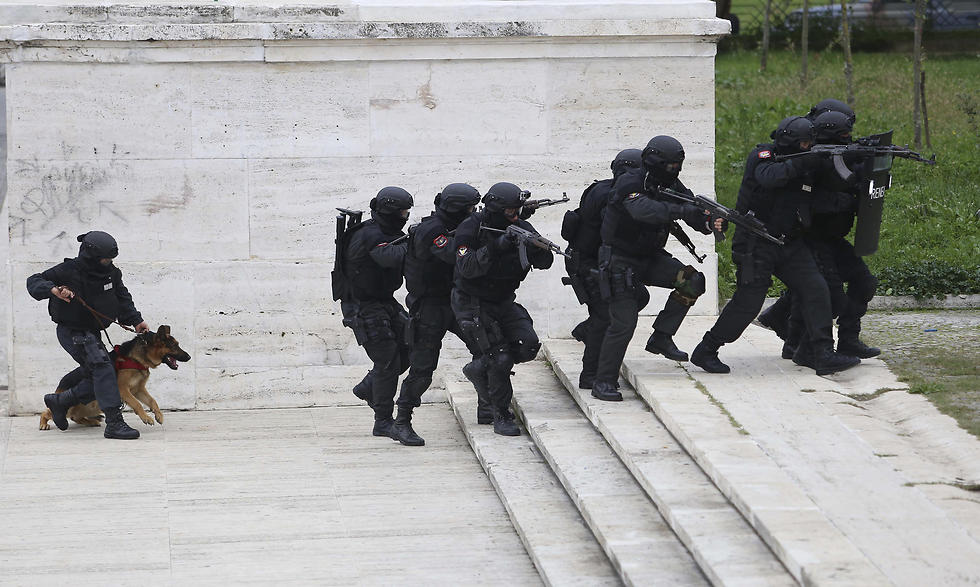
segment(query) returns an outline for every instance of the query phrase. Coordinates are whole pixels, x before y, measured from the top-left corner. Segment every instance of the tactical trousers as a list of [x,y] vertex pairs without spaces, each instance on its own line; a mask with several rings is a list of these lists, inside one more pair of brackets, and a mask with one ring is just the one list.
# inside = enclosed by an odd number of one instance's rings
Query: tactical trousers
[[61,325],[57,325],[57,337],[60,344],[80,366],[83,372],[81,380],[73,387],[75,397],[80,404],[96,400],[102,412],[120,408],[121,402],[115,369],[101,342],[100,336],[92,332],[74,329]]
[[810,250],[801,238],[790,238],[782,246],[750,236],[743,237],[733,243],[732,256],[737,268],[737,279],[736,290],[732,298],[724,308],[715,324],[708,332],[718,343],[729,343],[738,339],[752,320],[757,316],[763,304],[774,275],[800,296],[802,316],[806,327],[806,333],[814,349],[829,349],[833,347],[831,302],[827,283],[819,271]]
[[487,370],[489,396],[495,415],[511,419],[510,406],[513,394],[510,378],[512,369],[515,364],[529,361],[535,358],[541,346],[533,327],[533,321],[525,308],[512,299],[501,301],[488,301],[471,296],[455,289],[452,295],[452,308],[469,348],[480,353]]
[[[826,282],[829,290],[833,315],[837,317],[839,339],[849,340],[858,338],[861,328],[861,320],[867,311],[868,304],[873,297],[877,287],[877,279],[873,276],[862,258],[855,254],[853,246],[844,238],[833,241],[808,241],[818,267]],[[792,300],[792,310],[789,320],[789,332],[798,334],[804,332],[803,309],[799,296],[790,290],[788,299]],[[800,341],[797,336],[795,340],[788,341],[795,345]],[[780,301],[777,310],[781,310],[784,302]]]
[[410,314],[411,326],[409,334],[409,373],[402,383],[400,394],[396,403],[401,408],[415,408],[421,404],[421,397],[431,384],[433,373],[437,367],[443,339],[448,331],[462,338],[448,297],[423,297],[413,303]]
[[398,378],[408,367],[409,350],[404,339],[405,316],[404,311],[398,303],[393,300],[385,302],[372,301],[360,303],[351,321],[358,342],[366,351],[373,364],[372,368],[362,381],[370,383],[371,389],[369,405],[375,410],[375,420],[388,419],[392,417]]
[[581,259],[575,275],[583,286],[587,296],[586,304],[588,312],[588,317],[584,324],[585,333],[583,342],[585,346],[582,357],[582,377],[594,377],[597,370],[602,343],[609,325],[609,306],[608,301],[602,298],[597,278],[595,271],[597,264],[595,259]]
[[[633,336],[638,320],[638,313],[650,300],[645,285],[674,289],[678,274],[687,266],[664,251],[659,256],[638,261],[614,256],[610,264],[612,298],[608,302],[609,325],[602,340],[595,380],[599,382],[616,383],[621,365],[629,343]],[[670,335],[675,334],[690,308],[671,295],[654,322],[654,330]]]

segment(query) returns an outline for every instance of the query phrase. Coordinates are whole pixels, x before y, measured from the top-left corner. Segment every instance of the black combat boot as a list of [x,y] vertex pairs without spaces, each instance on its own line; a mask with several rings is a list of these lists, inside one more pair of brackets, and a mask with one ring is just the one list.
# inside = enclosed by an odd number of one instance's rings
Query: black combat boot
[[366,402],[370,406],[372,402],[373,380],[370,372],[353,388],[353,394],[359,399]]
[[584,372],[580,374],[578,385],[579,389],[590,389],[594,386],[595,380],[595,374],[588,374]]
[[399,406],[397,415],[392,426],[390,428],[390,437],[404,445],[409,446],[423,446],[425,442],[413,429],[411,425],[412,409],[407,409]]
[[842,338],[838,340],[837,349],[838,353],[857,357],[863,359],[876,357],[881,354],[881,350],[876,347],[869,347],[856,336],[852,338]]
[[644,349],[648,352],[662,355],[671,360],[682,362],[688,361],[688,354],[678,349],[672,339],[671,335],[658,331],[654,331],[649,338]]
[[815,369],[814,350],[807,339],[801,339],[801,340],[791,358],[796,365]]
[[798,346],[793,346],[788,342],[784,342],[781,352],[781,358],[786,359],[793,359],[797,351]]
[[67,411],[72,407],[80,403],[75,396],[72,388],[60,393],[53,393],[44,395],[44,403],[51,412],[52,416],[52,420],[58,428],[63,431],[68,428]]
[[775,305],[760,313],[757,319],[762,326],[773,331],[781,340],[787,340],[789,326],[788,322],[788,317],[782,315],[778,315],[778,310]]
[[588,335],[588,320],[582,322],[575,326],[571,332],[572,337],[577,341],[581,342],[585,342]]
[[471,383],[476,391],[478,400],[477,415],[477,420],[478,424],[493,424],[493,411],[489,399],[489,386],[488,379],[483,358],[481,357],[472,361],[463,367],[462,371],[464,375]]
[[393,438],[391,430],[394,424],[394,422],[390,415],[387,417],[379,417],[376,413],[372,434],[373,436]]
[[138,439],[140,435],[139,431],[131,427],[124,421],[119,407],[109,408],[104,410],[105,416],[105,424],[104,437],[111,439],[125,439],[123,440]]
[[622,395],[618,390],[616,384],[603,381],[595,381],[592,387],[591,395],[596,398],[603,401],[622,401]]
[[730,367],[719,360],[718,351],[723,344],[713,338],[710,333],[706,333],[701,341],[696,347],[691,354],[690,361],[695,365],[710,373],[730,373]]
[[822,376],[846,370],[860,364],[860,359],[856,357],[835,352],[830,348],[815,351],[813,354],[813,367],[818,375]]
[[495,433],[499,435],[510,436],[520,436],[521,434],[520,428],[516,424],[514,416],[509,411],[503,412],[495,412],[493,419],[493,428]]

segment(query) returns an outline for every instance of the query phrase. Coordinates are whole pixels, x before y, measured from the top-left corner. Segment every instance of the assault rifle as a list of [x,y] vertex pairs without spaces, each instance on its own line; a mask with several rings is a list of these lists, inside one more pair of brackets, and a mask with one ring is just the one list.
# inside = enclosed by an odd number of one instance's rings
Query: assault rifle
[[672,221],[668,227],[669,233],[675,237],[680,244],[682,244],[699,263],[703,263],[703,262],[707,255],[699,255],[696,250],[695,246],[689,237],[677,221]]
[[483,230],[505,234],[517,244],[520,261],[523,269],[530,267],[526,248],[528,244],[559,254],[567,258],[571,258],[571,255],[563,251],[560,246],[545,238],[539,234],[526,230],[515,225],[510,225],[504,230],[498,229],[486,226],[480,226],[481,230]]
[[[728,208],[710,199],[700,195],[689,195],[666,188],[659,188],[659,193],[708,211],[715,217],[719,217],[756,235],[776,244],[783,245],[784,239],[771,235],[764,224],[754,216],[751,211],[745,214]],[[717,241],[724,240],[725,234],[713,231]]]
[[817,153],[823,156],[831,157],[836,171],[842,180],[849,181],[854,174],[847,166],[844,160],[845,156],[861,159],[873,157],[889,156],[902,158],[925,163],[929,165],[936,165],[935,154],[929,159],[924,158],[918,153],[910,150],[907,145],[903,147],[892,145],[879,145],[875,140],[868,138],[863,138],[854,143],[844,145],[822,144],[813,145],[809,150],[798,153],[778,155],[773,159],[777,162],[799,157],[811,153]]
[[522,208],[530,210],[536,210],[540,208],[564,203],[569,202],[569,198],[566,192],[563,192],[563,199],[547,199],[549,198],[531,200],[526,198],[530,195],[530,192],[525,192],[521,195],[526,194],[525,199],[522,204]]

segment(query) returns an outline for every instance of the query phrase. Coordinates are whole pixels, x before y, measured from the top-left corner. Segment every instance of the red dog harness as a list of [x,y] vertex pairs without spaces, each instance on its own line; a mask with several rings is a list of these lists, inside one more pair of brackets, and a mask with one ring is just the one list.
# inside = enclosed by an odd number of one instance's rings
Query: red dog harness
[[115,370],[118,371],[124,369],[131,369],[148,371],[147,367],[135,360],[121,355],[119,345],[115,345],[114,349],[117,354],[114,365]]

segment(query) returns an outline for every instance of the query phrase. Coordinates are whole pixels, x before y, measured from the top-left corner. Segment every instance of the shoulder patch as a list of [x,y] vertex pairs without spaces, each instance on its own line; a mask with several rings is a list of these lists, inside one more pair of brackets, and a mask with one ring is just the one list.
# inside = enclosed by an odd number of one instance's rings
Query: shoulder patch
[[628,194],[626,198],[628,200],[632,200],[640,197],[644,194],[637,192],[633,192],[635,193]]
[[758,157],[761,159],[766,159],[771,158],[772,154],[770,150],[763,150],[758,153]]
[[461,257],[465,256],[468,252],[468,247],[464,246],[460,246],[457,250],[457,257]]
[[441,234],[433,240],[433,244],[438,248],[441,248],[445,247],[449,240],[446,235]]

